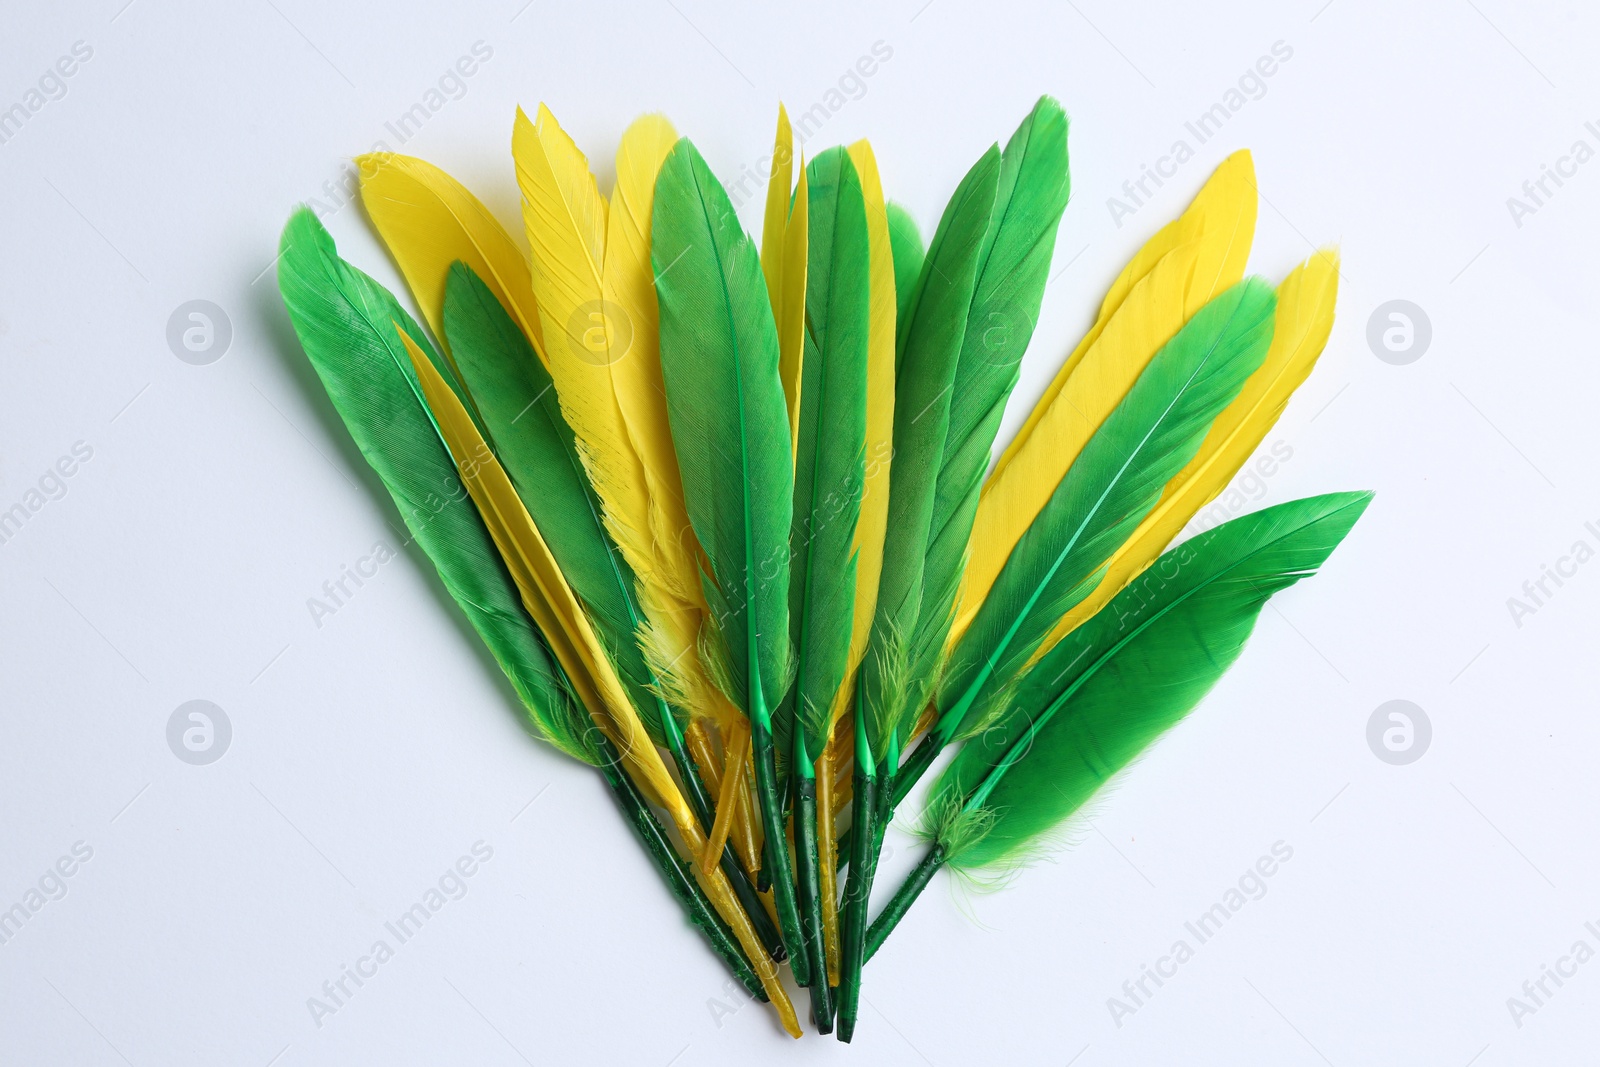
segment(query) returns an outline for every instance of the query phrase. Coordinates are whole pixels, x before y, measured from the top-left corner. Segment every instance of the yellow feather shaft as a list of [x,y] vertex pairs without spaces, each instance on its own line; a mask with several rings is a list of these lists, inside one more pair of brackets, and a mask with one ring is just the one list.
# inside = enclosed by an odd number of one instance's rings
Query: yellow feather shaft
[[834,770],[830,760],[832,746],[827,746],[816,762],[817,838],[819,856],[819,873],[825,964],[828,984],[838,986],[841,949],[841,937],[838,907],[837,866],[837,840],[834,803]]
[[[732,830],[737,805],[736,797],[744,782],[744,768],[747,764],[750,741],[749,731],[742,723],[733,727],[733,733],[725,739],[726,763],[716,774],[718,785],[711,785],[708,774],[707,787],[717,792],[716,813],[702,861],[707,867],[718,862]],[[715,771],[716,765],[709,750],[704,760],[696,760],[705,768]]]
[[1338,254],[1327,249],[1314,255],[1291,272],[1277,290],[1278,302],[1272,343],[1261,367],[1249,378],[1237,398],[1217,417],[1192,462],[1169,481],[1158,504],[1111,559],[1104,579],[1093,593],[1064,616],[1032,657],[1035,661],[1064,636],[1094,614],[1150,565],[1199,510],[1225,489],[1277,421],[1293,392],[1305,381],[1322,352],[1332,328],[1337,293]]
[[408,284],[434,336],[447,347],[442,321],[446,279],[451,262],[462,260],[482,278],[517,321],[537,349],[542,350],[541,328],[525,257],[502,226],[473,194],[442,170],[420,159],[389,153],[374,153],[357,157],[361,195],[364,206]]
[[687,847],[697,877],[713,905],[734,932],[789,1032],[799,1038],[799,1024],[778,974],[720,868],[698,862],[706,842],[693,813],[644,728],[589,621],[506,474],[477,431],[463,405],[412,341],[397,328],[415,366],[424,396],[469,491],[489,525],[491,533],[523,591],[524,601],[552,644],[577,653],[568,675],[585,677],[597,702],[588,706],[592,716],[607,725],[630,773],[668,813]]
[[965,632],[1019,539],[1042,509],[1085,444],[1120,401],[1157,352],[1210,299],[1242,278],[1256,217],[1256,189],[1249,153],[1240,151],[1221,165],[1180,220],[1162,230],[1122,273],[1102,307],[1101,318],[1074,351],[982,488],[951,643]]

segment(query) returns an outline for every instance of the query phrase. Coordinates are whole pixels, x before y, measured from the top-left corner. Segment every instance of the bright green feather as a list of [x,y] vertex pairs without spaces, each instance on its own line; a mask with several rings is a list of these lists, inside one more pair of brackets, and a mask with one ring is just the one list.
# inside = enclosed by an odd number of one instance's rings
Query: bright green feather
[[437,568],[440,578],[507,674],[539,732],[556,747],[592,765],[600,761],[590,736],[591,723],[570,697],[538,633],[522,606],[519,594],[421,400],[412,365],[396,331],[397,324],[438,366],[442,365],[416,323],[381,285],[338,258],[332,239],[310,210],[302,208],[292,216],[282,236],[279,267],[280,291],[302,345],[356,443],[391,494],[411,532]]
[[940,660],[949,632],[984,473],[988,467],[993,442],[1039,314],[1059,223],[1069,197],[1067,118],[1055,100],[1043,96],[1009,141],[1004,151],[991,219],[979,255],[979,268],[952,386],[948,432],[935,488],[935,500],[924,568],[922,603],[911,643],[912,678],[917,680],[910,697],[919,708],[940,673]]
[[1157,502],[1167,482],[1191,460],[1218,413],[1234,399],[1247,378],[1260,366],[1272,339],[1275,299],[1271,286],[1259,279],[1247,279],[1210,301],[1157,354],[1086,445],[1010,555],[970,627],[954,651],[940,689],[938,729],[943,740],[978,729],[990,697],[1017,673],[1063,614],[1097,586],[1106,562]]
[[1372,493],[1337,493],[1294,501],[1232,520],[1171,549],[1091,619],[1044,656],[1020,683],[1006,713],[981,735],[968,741],[936,786],[927,811],[948,863],[967,870],[1019,858],[1037,839],[1080,808],[1109,779],[1197,705],[1238,656],[1267,598],[1315,571],[1349,531],[1371,500]]
[[907,699],[907,688],[922,683],[910,674],[910,645],[924,598],[923,572],[934,507],[934,492],[945,448],[951,403],[951,390],[977,277],[979,258],[992,211],[1001,164],[999,148],[993,145],[967,173],[946,207],[898,329],[893,444],[887,529],[876,611],[861,675],[867,738],[875,760],[886,752],[892,735],[900,730],[919,705]]
[[792,674],[788,622],[789,571],[788,546],[792,512],[793,478],[789,423],[780,379],[778,338],[756,247],[740,226],[726,193],[687,137],[675,145],[657,177],[650,248],[660,309],[660,348],[669,419],[691,523],[711,567],[704,585],[712,614],[701,652],[719,685],[754,720],[764,723],[784,694]]
[[925,254],[924,244],[916,223],[908,211],[898,203],[890,202],[886,205],[886,217],[889,234],[897,304],[897,322],[903,322],[907,315]]
[[467,264],[458,261],[451,266],[446,285],[443,325],[453,356],[486,424],[491,445],[575,594],[583,603],[653,741],[664,743],[661,716],[670,712],[653,690],[653,680],[635,637],[640,623],[632,571],[615,548],[601,521],[600,507],[578,455],[575,436],[563,417],[553,381],[525,336],[486,284]]
[[790,715],[797,715],[803,729],[806,752],[814,759],[826,744],[830,709],[846,673],[855,600],[856,556],[853,545],[864,484],[870,284],[867,218],[860,179],[844,148],[832,148],[808,165],[809,221],[805,340],[795,473],[795,503],[790,545],[790,630],[796,650],[796,678],[774,732],[778,753],[788,750]]

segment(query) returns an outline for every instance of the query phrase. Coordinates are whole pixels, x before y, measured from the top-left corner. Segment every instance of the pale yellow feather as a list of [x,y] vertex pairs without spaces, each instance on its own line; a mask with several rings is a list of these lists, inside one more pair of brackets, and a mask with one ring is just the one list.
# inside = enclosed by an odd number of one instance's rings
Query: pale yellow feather
[[712,903],[739,940],[791,1035],[800,1036],[798,1021],[777,972],[720,868],[700,862],[706,840],[694,815],[638,717],[596,633],[506,473],[479,434],[463,405],[419,348],[397,327],[415,367],[423,394],[468,489],[522,593],[523,601],[577,688],[588,710],[617,746],[632,777],[667,811],[686,844],[697,877]]
[[361,197],[366,210],[406,280],[433,335],[448,347],[442,326],[446,279],[451,263],[460,259],[481,277],[516,320],[537,350],[543,351],[541,328],[526,259],[502,226],[476,197],[447,173],[421,159],[388,153],[374,153],[357,157]]
[[1071,356],[981,490],[951,643],[964,633],[1020,537],[1037,516],[1089,438],[1120,401],[1158,350],[1209,300],[1242,278],[1256,219],[1256,191],[1249,153],[1241,151],[1228,159],[1209,180],[1182,219],[1158,233],[1149,254],[1142,252],[1117,280],[1097,322]]
[[1035,661],[1064,636],[1094,614],[1149,566],[1199,511],[1225,489],[1277,421],[1293,392],[1306,380],[1325,346],[1334,320],[1338,278],[1338,253],[1324,249],[1293,270],[1278,288],[1273,340],[1262,365],[1247,381],[1237,398],[1217,417],[1195,457],[1167,485],[1158,504],[1111,559],[1105,577],[1093,593],[1064,616],[1032,657]]

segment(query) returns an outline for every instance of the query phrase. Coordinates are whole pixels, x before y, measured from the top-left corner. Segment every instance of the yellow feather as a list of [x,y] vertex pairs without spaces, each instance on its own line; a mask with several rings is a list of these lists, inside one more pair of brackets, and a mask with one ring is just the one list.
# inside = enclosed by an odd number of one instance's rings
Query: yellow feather
[[772,960],[768,956],[720,868],[700,862],[706,840],[693,813],[642,725],[597,635],[506,474],[478,432],[464,406],[439,375],[427,357],[397,326],[417,373],[423,394],[467,487],[521,591],[525,603],[594,718],[615,742],[632,777],[668,812],[686,845],[696,874],[713,905],[734,932],[791,1035],[800,1037],[798,1022]]
[[442,319],[446,278],[451,262],[463,260],[486,282],[542,354],[543,342],[526,259],[502,226],[475,196],[442,170],[422,160],[389,153],[374,153],[357,157],[362,202],[408,284],[434,336],[445,344]]
[[867,412],[863,493],[854,542],[857,558],[855,601],[847,672],[832,709],[835,720],[842,714],[854,685],[854,675],[866,650],[876,605],[887,522],[890,466],[893,444],[896,297],[891,248],[880,175],[870,143],[862,139],[846,149],[860,177],[866,210],[869,251],[869,306]]
[[1161,500],[1109,562],[1106,575],[1098,587],[1060,621],[1034,655],[1034,660],[1098,610],[1154,561],[1197,512],[1224,490],[1279,418],[1293,392],[1309,375],[1325,346],[1333,324],[1338,282],[1338,252],[1324,249],[1293,270],[1279,287],[1273,340],[1261,367],[1249,378],[1237,398],[1216,419],[1193,460],[1166,485]]
[[1158,233],[1124,270],[1102,305],[1100,317],[1069,358],[991,474],[981,492],[951,642],[964,633],[1020,537],[1037,516],[1088,439],[1120,401],[1158,350],[1210,299],[1242,278],[1256,219],[1256,189],[1250,155],[1243,150],[1224,161],[1181,218]]
[[780,379],[784,388],[791,430],[791,453],[797,451],[805,319],[806,280],[808,249],[808,189],[803,157],[799,161],[799,183],[791,198],[791,182],[796,161],[791,126],[784,107],[780,104],[763,224],[761,262],[780,343]]
[[722,708],[695,652],[704,612],[693,543],[668,423],[658,355],[658,314],[648,249],[655,176],[677,137],[666,119],[649,115],[630,126],[619,149],[616,205],[608,210],[582,155],[547,108],[541,107],[537,125],[519,111],[512,144],[532,253],[532,280],[548,342],[548,361],[564,414],[576,435],[581,456],[602,505],[605,524],[636,576],[640,604],[648,624],[640,640],[668,698],[698,715]]

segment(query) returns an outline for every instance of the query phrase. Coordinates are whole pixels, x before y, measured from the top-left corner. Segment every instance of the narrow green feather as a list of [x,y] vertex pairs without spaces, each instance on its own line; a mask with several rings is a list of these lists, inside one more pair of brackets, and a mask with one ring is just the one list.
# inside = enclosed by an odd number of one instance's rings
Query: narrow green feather
[[640,620],[633,573],[614,546],[602,522],[600,506],[578,455],[575,435],[563,417],[551,377],[525,336],[485,282],[467,265],[459,260],[451,266],[446,285],[443,324],[454,358],[488,429],[488,440],[571,587],[585,607],[654,742],[664,744],[662,715],[671,713],[652,688],[653,679],[636,639]]
[[1218,413],[1231,402],[1265,356],[1273,334],[1275,295],[1268,283],[1254,277],[1237,284],[1208,303],[1154,357],[1119,404],[1095,432],[1014,549],[972,623],[953,652],[940,691],[938,733],[944,741],[979,728],[987,704],[1020,669],[1059,619],[1098,584],[1105,564],[1157,502],[1166,483],[1192,459]]
[[984,473],[989,464],[993,442],[1039,314],[1060,219],[1069,197],[1067,119],[1056,100],[1043,96],[1010,139],[1004,151],[991,219],[979,256],[979,269],[952,386],[948,432],[935,490],[935,502],[925,564],[923,598],[911,644],[913,701],[919,707],[937,678],[959,588]]
[[859,177],[844,148],[831,148],[808,165],[809,211],[806,323],[795,473],[795,504],[790,540],[790,631],[796,651],[796,680],[776,721],[775,738],[778,753],[790,750],[789,728],[793,715],[802,726],[806,751],[815,759],[826,743],[830,708],[846,673],[855,597],[856,557],[853,544],[865,478],[866,401],[870,307],[870,259],[865,204]]
[[652,258],[661,317],[660,348],[670,427],[681,470],[686,510],[711,567],[704,583],[712,615],[703,649],[715,679],[753,720],[765,720],[786,692],[791,666],[788,620],[789,569],[788,552],[793,492],[790,428],[779,373],[778,338],[755,245],[741,228],[726,193],[686,137],[673,148],[658,175],[652,225]]
[[413,537],[433,562],[442,581],[510,679],[539,733],[557,748],[593,765],[599,762],[588,719],[571,698],[534,625],[525,612],[516,587],[463,484],[422,400],[411,363],[396,332],[396,324],[445,371],[417,324],[382,286],[338,257],[333,241],[311,211],[302,207],[289,219],[280,242],[279,288],[302,345],[361,452],[388,489]]
[[897,322],[903,322],[907,316],[925,255],[925,247],[916,222],[907,210],[897,203],[889,202],[886,206],[886,217],[889,234],[897,304]]
[[898,325],[895,409],[887,534],[873,627],[862,669],[862,692],[869,744],[874,758],[881,758],[918,705],[907,698],[907,688],[919,682],[910,675],[910,644],[924,597],[923,571],[934,508],[934,492],[946,442],[951,402],[951,390],[977,277],[979,256],[990,220],[1001,163],[998,146],[991,146],[963,179],[946,208],[924,260],[906,312]]
[[1373,494],[1354,491],[1297,500],[1232,520],[1169,550],[1102,610],[1043,657],[1021,682],[1005,714],[983,734],[967,742],[936,786],[927,811],[948,864],[969,870],[1016,859],[1043,835],[1080,808],[1097,790],[1198,704],[1240,653],[1267,598],[1317,570],[1362,514]]

